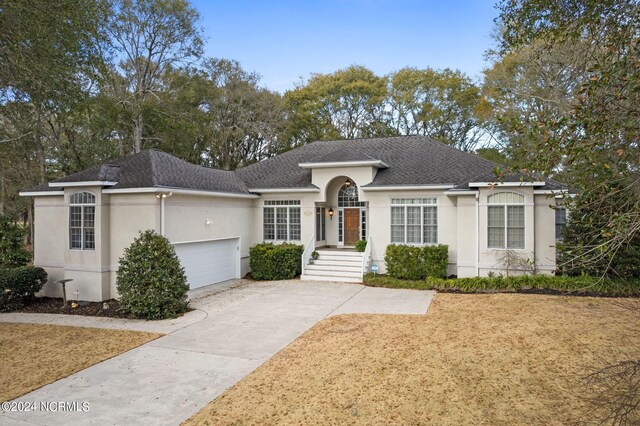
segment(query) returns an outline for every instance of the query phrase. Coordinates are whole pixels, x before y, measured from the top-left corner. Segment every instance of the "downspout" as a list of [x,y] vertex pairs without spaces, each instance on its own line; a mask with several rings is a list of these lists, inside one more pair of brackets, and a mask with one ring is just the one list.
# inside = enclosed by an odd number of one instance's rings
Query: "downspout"
[[164,193],[162,193],[160,199],[160,234],[165,237],[165,199],[166,197]]
[[166,193],[160,192],[156,194],[156,197],[160,199],[160,235],[165,236],[165,199],[171,196],[172,196],[172,192]]
[[479,203],[479,189],[476,195],[476,256],[475,263],[476,275],[478,278],[479,274],[479,256],[480,248],[479,233],[480,235],[479,224],[480,224],[479,217],[480,208]]

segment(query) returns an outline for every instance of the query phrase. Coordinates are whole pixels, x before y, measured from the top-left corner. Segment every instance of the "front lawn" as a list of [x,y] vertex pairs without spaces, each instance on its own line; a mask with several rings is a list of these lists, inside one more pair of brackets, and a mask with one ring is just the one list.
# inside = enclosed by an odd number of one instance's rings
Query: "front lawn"
[[160,334],[140,332],[51,325],[45,325],[10,323],[0,323],[0,401],[10,400],[100,362],[160,337]]
[[509,294],[486,294],[470,295],[441,293],[436,296],[426,316],[388,315],[345,315],[324,320],[191,418],[187,424],[470,424],[565,424],[594,420],[599,412],[589,399],[592,395],[581,379],[594,369],[621,360],[640,357],[639,306],[638,299],[625,299]]

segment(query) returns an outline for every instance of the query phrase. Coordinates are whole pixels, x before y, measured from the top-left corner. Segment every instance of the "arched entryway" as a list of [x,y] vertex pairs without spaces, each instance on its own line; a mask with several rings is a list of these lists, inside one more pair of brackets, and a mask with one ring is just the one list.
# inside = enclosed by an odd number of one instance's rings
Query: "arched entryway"
[[366,208],[366,203],[359,200],[358,189],[355,183],[348,178],[338,191],[338,246],[347,247],[354,246],[357,241],[361,239],[366,239],[366,229],[367,225]]

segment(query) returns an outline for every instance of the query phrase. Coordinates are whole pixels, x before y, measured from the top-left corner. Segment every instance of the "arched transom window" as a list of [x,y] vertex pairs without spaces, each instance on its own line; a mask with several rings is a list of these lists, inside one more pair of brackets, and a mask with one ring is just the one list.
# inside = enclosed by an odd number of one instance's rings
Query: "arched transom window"
[[488,248],[505,249],[524,249],[525,245],[525,197],[520,194],[512,192],[500,192],[495,194],[490,195],[487,200],[488,206]]
[[354,182],[349,181],[348,185],[346,182],[345,182],[338,192],[338,207],[363,207],[365,204],[359,201],[358,189]]
[[69,216],[69,239],[70,249],[79,250],[95,250],[95,195],[88,192],[81,192],[71,195],[69,205],[70,205]]

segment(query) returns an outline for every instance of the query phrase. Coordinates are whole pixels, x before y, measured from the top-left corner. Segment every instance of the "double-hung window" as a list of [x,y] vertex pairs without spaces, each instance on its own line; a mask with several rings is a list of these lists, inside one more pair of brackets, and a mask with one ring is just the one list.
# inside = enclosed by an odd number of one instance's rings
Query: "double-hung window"
[[391,200],[391,242],[394,243],[419,245],[426,244],[437,244],[438,240],[437,236],[438,225],[437,202],[437,198],[399,198]]
[[299,241],[301,238],[300,200],[268,200],[264,202],[263,215],[263,237],[265,241]]
[[511,192],[501,192],[489,196],[487,201],[488,205],[488,248],[505,249],[524,249],[525,245],[525,196]]
[[69,239],[70,249],[77,250],[95,250],[95,196],[87,192],[81,192],[75,194],[70,197],[69,208]]

